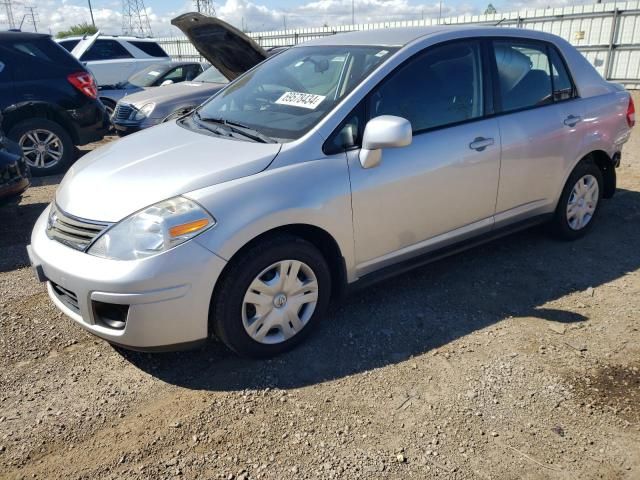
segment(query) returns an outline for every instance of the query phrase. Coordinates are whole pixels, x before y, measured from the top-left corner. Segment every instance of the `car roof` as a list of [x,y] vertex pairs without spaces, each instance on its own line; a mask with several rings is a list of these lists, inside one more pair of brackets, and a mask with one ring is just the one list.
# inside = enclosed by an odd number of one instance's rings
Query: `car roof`
[[511,35],[536,39],[549,40],[556,36],[537,31],[518,28],[509,28],[490,26],[464,25],[440,25],[436,26],[392,28],[349,32],[326,36],[299,44],[299,46],[336,46],[343,45],[364,46],[368,45],[402,47],[418,39],[438,34],[456,33],[462,36],[476,35],[481,36],[494,35],[498,36]]
[[22,40],[29,40],[45,38],[49,38],[50,34],[29,32],[7,31],[0,31],[0,41],[21,39]]
[[[110,35],[100,34],[99,39],[115,39],[129,41],[144,41],[153,42],[157,41],[154,38],[146,37],[126,36]],[[78,35],[72,36],[57,39],[57,41],[80,40],[84,39],[89,37],[90,35]]]

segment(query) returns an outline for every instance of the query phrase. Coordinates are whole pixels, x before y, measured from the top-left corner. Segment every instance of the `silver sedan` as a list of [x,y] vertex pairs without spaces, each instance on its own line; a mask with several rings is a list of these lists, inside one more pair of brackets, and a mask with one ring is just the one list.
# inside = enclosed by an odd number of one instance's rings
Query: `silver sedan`
[[110,144],[82,158],[65,176],[52,203],[35,224],[29,249],[31,261],[56,306],[84,328],[110,342],[136,349],[169,349],[187,346],[215,336],[240,355],[261,357],[280,353],[296,345],[322,320],[330,300],[358,282],[370,282],[525,227],[546,221],[560,239],[575,240],[593,228],[603,199],[614,195],[622,148],[636,119],[630,95],[618,85],[606,82],[577,50],[555,35],[518,29],[439,26],[431,28],[386,29],[326,37],[294,47],[270,58],[230,83],[191,114]]

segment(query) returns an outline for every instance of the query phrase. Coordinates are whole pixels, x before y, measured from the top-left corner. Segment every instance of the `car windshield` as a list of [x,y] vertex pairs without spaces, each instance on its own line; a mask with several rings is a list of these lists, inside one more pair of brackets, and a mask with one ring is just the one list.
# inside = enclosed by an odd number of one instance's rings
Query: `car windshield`
[[196,82],[217,83],[228,83],[228,79],[221,74],[215,67],[209,66],[207,69],[196,77],[192,80]]
[[128,85],[138,87],[148,87],[153,85],[159,78],[161,76],[165,74],[169,68],[174,68],[170,65],[154,64],[136,73],[129,78],[126,83]]
[[347,94],[397,49],[388,47],[364,46],[310,46],[292,48],[272,57],[259,67],[235,81],[198,110],[197,118],[204,122],[208,119],[244,125],[264,135],[284,142],[298,139],[312,128]]

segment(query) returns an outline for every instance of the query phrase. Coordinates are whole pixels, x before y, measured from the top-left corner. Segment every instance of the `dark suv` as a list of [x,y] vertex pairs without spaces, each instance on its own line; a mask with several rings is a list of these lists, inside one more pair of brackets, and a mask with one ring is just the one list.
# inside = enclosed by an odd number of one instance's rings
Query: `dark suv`
[[76,145],[82,145],[102,139],[109,127],[109,121],[103,105],[97,98],[97,86],[91,73],[62,47],[57,44],[49,35],[18,32],[0,32],[0,110],[4,116],[2,127],[9,138],[15,141],[22,147],[26,161],[34,175],[45,175],[63,172],[76,158]]

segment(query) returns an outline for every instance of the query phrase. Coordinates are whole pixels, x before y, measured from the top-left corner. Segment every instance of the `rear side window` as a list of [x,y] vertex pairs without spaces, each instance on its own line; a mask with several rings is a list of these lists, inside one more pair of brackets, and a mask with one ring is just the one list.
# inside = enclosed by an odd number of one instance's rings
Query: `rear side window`
[[103,40],[98,39],[89,49],[89,50],[82,55],[81,60],[84,61],[110,60],[117,59],[127,59],[133,57],[120,43],[114,40],[103,39]]
[[517,40],[500,40],[493,42],[498,75],[498,81],[502,102],[502,110],[506,112],[530,107],[543,105],[553,102],[552,93],[552,86],[549,61],[546,52],[546,45],[541,43],[529,42]]
[[151,56],[156,57],[168,57],[167,53],[155,42],[141,41],[129,41],[130,44],[141,50],[145,53]]
[[78,39],[74,39],[76,40],[66,40],[58,42],[58,44],[65,48],[67,51],[71,52],[79,42],[80,40]]
[[4,44],[18,57],[17,60],[18,65],[25,61],[28,63],[39,63],[44,62],[57,65],[72,66],[79,66],[76,60],[65,49],[49,38],[40,38],[42,39],[22,40],[17,40]]
[[475,41],[463,41],[430,48],[424,53],[412,59],[404,66],[383,82],[369,97],[369,114],[371,118],[382,115],[393,115],[405,118],[411,122],[414,133],[425,130],[457,123],[483,116],[483,101],[482,68],[479,44]]
[[553,79],[553,95],[555,101],[561,101],[570,99],[575,96],[575,89],[572,82],[565,65],[555,47],[549,47],[549,54],[552,67]]

